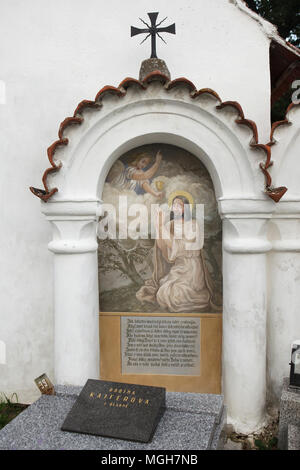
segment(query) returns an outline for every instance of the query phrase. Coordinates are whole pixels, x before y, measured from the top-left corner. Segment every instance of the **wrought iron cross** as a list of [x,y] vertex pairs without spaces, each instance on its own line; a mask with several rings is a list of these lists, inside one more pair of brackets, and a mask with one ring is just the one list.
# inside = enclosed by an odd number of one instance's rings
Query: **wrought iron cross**
[[163,42],[167,42],[161,37],[160,33],[167,33],[176,34],[175,29],[175,23],[169,26],[165,27],[158,27],[168,18],[166,17],[156,25],[156,21],[159,14],[158,12],[153,12],[151,13],[147,13],[151,21],[151,25],[150,25],[140,18],[139,18],[148,28],[137,28],[131,25],[131,37],[135,36],[139,34],[148,34],[145,38],[141,43],[145,42],[151,35],[151,58],[157,58],[156,51],[156,34]]

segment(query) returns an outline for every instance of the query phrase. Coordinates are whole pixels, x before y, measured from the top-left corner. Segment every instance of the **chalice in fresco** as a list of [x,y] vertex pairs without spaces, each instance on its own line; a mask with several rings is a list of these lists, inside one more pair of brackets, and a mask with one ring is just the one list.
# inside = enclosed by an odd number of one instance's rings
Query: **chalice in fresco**
[[162,192],[164,185],[164,181],[158,180],[156,181],[155,182],[155,186],[158,192],[157,193],[157,197],[159,197],[161,199],[163,196],[163,192]]
[[157,180],[159,181],[155,181],[155,184],[156,188],[158,191],[162,191],[164,186],[164,181]]

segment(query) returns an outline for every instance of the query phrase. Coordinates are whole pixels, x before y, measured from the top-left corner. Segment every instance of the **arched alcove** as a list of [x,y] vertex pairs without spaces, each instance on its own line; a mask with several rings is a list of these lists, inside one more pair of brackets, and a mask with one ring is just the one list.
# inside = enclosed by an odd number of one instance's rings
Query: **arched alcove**
[[127,78],[118,88],[104,87],[93,102],[81,102],[73,115],[61,124],[58,140],[47,150],[52,167],[44,173],[45,190],[31,190],[43,200],[42,209],[53,227],[53,239],[48,246],[54,253],[55,301],[55,359],[56,381],[60,383],[83,384],[87,378],[99,377],[98,296],[98,276],[96,227],[99,216],[103,215],[101,197],[105,180],[111,167],[121,155],[139,146],[157,143],[175,145],[195,155],[207,169],[213,182],[223,227],[223,317],[222,388],[228,408],[229,417],[238,430],[251,431],[262,424],[265,415],[266,372],[266,254],[272,248],[266,237],[266,225],[274,210],[275,205],[265,192],[264,176],[269,175],[270,154],[268,147],[259,145],[256,124],[246,119],[240,106],[234,102],[222,103],[217,94],[209,89],[196,91],[193,85],[185,79],[169,82],[158,73],[142,82]]
[[[196,156],[174,145],[157,142],[136,147],[126,152],[114,163],[107,176],[101,197],[106,214],[98,226],[99,245],[98,254],[100,318],[100,334],[101,378],[106,380],[164,386],[170,391],[181,391],[203,393],[221,393],[222,287],[222,226],[212,181],[206,168]],[[198,227],[199,247],[191,249],[183,231],[177,241],[174,234],[175,227],[181,230],[182,217],[175,218],[172,208],[174,201],[180,205],[187,218],[185,227]],[[163,227],[173,233],[167,243],[164,239],[156,240],[159,209],[164,218]],[[116,338],[113,344],[108,339],[112,337]],[[168,243],[173,245],[170,253]]]
[[97,197],[101,192],[106,175],[111,165],[121,154],[144,143],[160,142],[177,145],[191,152],[200,158],[211,174],[218,198],[243,196],[263,199],[264,180],[258,164],[263,158],[263,151],[253,151],[249,145],[253,138],[253,133],[246,126],[242,128],[236,125],[237,112],[233,107],[222,110],[216,110],[216,101],[214,97],[198,97],[198,103],[185,92],[179,99],[176,95],[171,100],[172,90],[167,94],[157,83],[148,88],[149,97],[128,93],[122,99],[106,96],[101,111],[88,114],[80,127],[66,130],[63,137],[69,140],[68,146],[58,150],[56,158],[64,163],[59,172],[48,178],[52,186],[56,185],[59,189],[53,200],[58,199],[74,192],[74,187],[79,197]]
[[[273,125],[271,136],[272,153],[276,162],[273,171],[273,178],[276,182],[280,180],[285,182],[289,189],[286,200],[294,200],[298,198],[299,178],[299,170],[297,164],[299,157],[300,133],[300,104],[297,105],[291,104],[288,110],[285,120],[278,122]],[[290,171],[292,167],[293,171]]]

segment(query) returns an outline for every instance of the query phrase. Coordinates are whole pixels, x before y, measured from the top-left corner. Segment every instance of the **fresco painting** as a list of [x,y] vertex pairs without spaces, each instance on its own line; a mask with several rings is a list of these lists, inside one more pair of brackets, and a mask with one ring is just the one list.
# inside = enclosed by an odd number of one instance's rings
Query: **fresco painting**
[[[101,198],[103,202],[113,206],[116,228],[110,233],[108,226],[106,238],[99,234],[99,246],[98,255],[100,312],[157,312],[192,313],[217,312],[222,310],[222,226],[218,212],[214,189],[210,175],[200,159],[183,149],[175,146],[164,144],[151,144],[136,148],[124,154],[117,160],[108,173]],[[129,236],[125,238],[117,235],[122,232],[121,221],[127,218],[126,225],[129,234],[132,227],[136,227],[136,207],[143,207],[143,215],[148,217],[148,226],[139,237]],[[202,218],[198,216],[198,207],[202,207]]]

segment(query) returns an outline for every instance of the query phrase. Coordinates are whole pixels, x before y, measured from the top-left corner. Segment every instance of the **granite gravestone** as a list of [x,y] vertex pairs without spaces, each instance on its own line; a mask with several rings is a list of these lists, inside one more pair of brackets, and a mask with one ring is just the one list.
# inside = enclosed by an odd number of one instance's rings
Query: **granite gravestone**
[[160,387],[154,387],[96,380],[89,379],[85,385],[63,424],[61,430],[66,431],[110,437],[142,442],[148,442],[151,440],[159,421],[163,414],[165,409],[165,389]]

